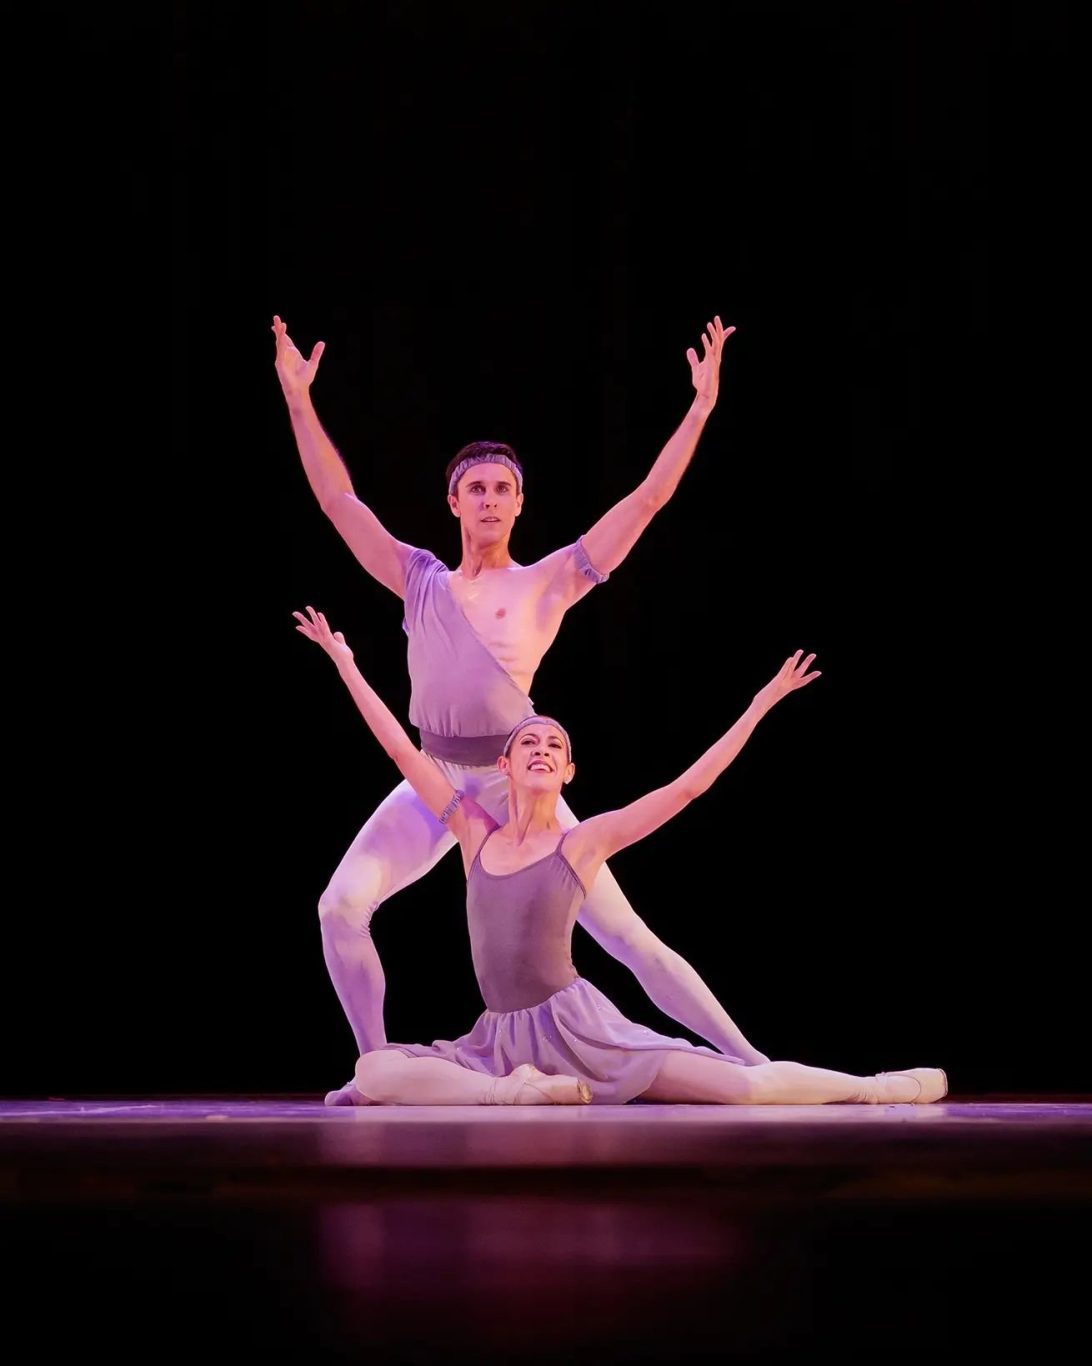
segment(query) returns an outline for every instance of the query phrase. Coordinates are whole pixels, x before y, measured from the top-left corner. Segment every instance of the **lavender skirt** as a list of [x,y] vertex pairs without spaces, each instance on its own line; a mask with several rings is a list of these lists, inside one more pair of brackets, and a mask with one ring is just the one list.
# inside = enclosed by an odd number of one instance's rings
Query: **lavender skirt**
[[437,1041],[430,1045],[386,1045],[410,1057],[437,1057],[486,1075],[502,1076],[528,1061],[545,1073],[577,1076],[590,1084],[595,1104],[622,1104],[640,1096],[657,1076],[666,1052],[682,1052],[705,1055],[731,1065],[743,1065],[742,1060],[681,1039],[667,1037],[626,1019],[603,993],[580,977],[536,1006],[512,1012],[484,1011],[471,1032],[454,1041]]

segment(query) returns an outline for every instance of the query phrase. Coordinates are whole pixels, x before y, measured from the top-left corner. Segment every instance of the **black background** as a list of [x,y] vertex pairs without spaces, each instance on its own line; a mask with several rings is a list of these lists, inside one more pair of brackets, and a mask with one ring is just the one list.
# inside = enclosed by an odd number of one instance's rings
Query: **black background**
[[[1066,573],[1055,569],[1076,445],[1059,450],[1057,408],[1074,375],[1066,235],[1051,163],[1064,125],[1025,117],[1030,82],[1046,91],[1057,28],[1043,11],[982,5],[384,3],[54,10],[42,78],[26,108],[25,254],[11,259],[13,403],[8,541],[18,550],[13,592],[12,822],[7,1093],[320,1091],[349,1077],[353,1045],[322,964],[315,903],[344,849],[395,777],[323,657],[293,632],[290,610],[314,602],[345,632],[365,673],[401,716],[409,703],[399,602],[365,575],[313,503],[272,368],[274,311],[303,348],[328,343],[313,396],[362,496],[397,537],[458,559],[441,473],[454,450],[474,438],[511,441],[526,462],[528,499],[512,547],[523,563],[573,539],[642,478],[691,401],[685,353],[715,311],[739,329],[726,350],[720,401],[679,492],[620,569],[569,616],[531,691],[572,730],[579,772],[568,796],[579,815],[616,805],[674,776],[723,731],[792,649],[816,649],[823,680],[776,711],[716,789],[614,866],[640,915],[693,965],[766,1053],[856,1071],[943,1064],[957,1092],[1075,1090],[1085,1074],[1075,1027],[1083,920],[1062,861],[1075,832],[1046,764],[1070,767],[1082,703],[1074,618],[1053,634]],[[428,1040],[469,1029],[478,1009],[454,858],[378,913],[391,1038]],[[576,965],[630,1014],[674,1033],[629,976],[578,931]]]

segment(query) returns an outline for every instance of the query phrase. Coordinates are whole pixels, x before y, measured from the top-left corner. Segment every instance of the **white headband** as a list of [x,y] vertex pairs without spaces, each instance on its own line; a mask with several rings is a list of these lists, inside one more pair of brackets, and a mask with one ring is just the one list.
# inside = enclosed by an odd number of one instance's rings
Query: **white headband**
[[517,483],[517,493],[523,493],[523,478],[519,467],[510,459],[502,454],[488,454],[467,458],[460,462],[453,471],[449,481],[448,494],[454,495],[460,479],[467,471],[477,465],[492,464],[499,464],[508,468],[515,474]]
[[515,726],[509,734],[502,751],[503,756],[507,757],[518,733],[530,724],[548,724],[558,730],[564,739],[567,752],[567,762],[572,762],[572,747],[570,738],[567,731],[553,718],[542,716],[534,715],[526,718]]

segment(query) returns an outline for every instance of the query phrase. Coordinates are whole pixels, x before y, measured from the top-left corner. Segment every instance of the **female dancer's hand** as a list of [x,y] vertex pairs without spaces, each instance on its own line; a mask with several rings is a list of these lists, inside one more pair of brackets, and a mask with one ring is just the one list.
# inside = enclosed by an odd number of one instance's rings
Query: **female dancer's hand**
[[337,663],[341,661],[353,661],[353,653],[341,632],[332,632],[323,614],[308,605],[307,617],[295,610],[292,615],[298,623],[296,629],[318,645]]
[[287,333],[286,324],[275,314],[272,328],[276,341],[275,369],[286,399],[290,401],[308,391],[315,375],[326,344],[322,341],[317,341],[310,356],[306,361]]
[[761,703],[766,711],[790,693],[805,686],[821,676],[821,671],[807,672],[816,657],[814,653],[802,658],[803,650],[797,650],[783,665],[776,675],[756,695],[755,700]]

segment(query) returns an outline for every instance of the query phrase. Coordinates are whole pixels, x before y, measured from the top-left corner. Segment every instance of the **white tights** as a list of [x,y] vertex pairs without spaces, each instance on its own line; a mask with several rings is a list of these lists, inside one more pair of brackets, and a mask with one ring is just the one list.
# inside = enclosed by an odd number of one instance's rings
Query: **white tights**
[[[917,1099],[922,1089],[914,1078],[900,1073],[864,1077],[782,1060],[749,1067],[706,1055],[666,1051],[658,1075],[640,1098],[661,1103],[696,1103],[766,1105],[861,1103],[865,1104],[911,1102]],[[380,1104],[427,1105],[471,1105],[494,1103],[497,1079],[441,1058],[411,1057],[392,1049],[365,1054],[356,1064],[356,1090],[361,1097]]]

